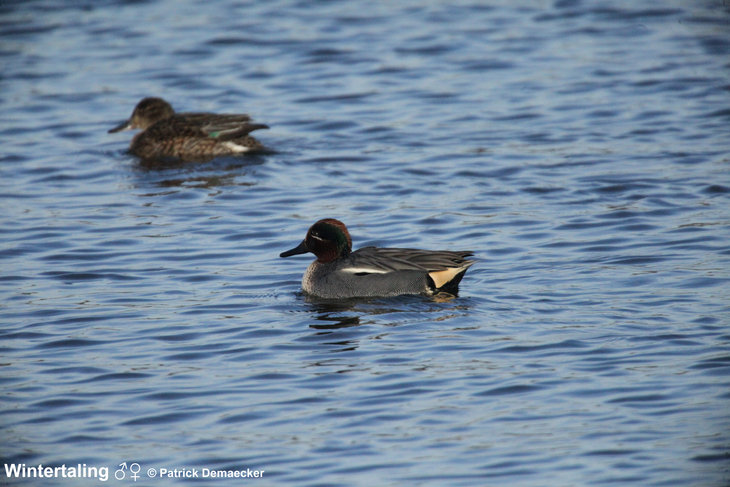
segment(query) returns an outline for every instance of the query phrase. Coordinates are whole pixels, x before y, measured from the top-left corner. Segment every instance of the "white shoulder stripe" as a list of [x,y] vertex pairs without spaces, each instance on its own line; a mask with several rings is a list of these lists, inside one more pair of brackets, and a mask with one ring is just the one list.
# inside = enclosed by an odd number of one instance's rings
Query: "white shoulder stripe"
[[382,269],[363,267],[347,267],[339,270],[347,273],[362,273],[383,274],[387,273],[390,271]]

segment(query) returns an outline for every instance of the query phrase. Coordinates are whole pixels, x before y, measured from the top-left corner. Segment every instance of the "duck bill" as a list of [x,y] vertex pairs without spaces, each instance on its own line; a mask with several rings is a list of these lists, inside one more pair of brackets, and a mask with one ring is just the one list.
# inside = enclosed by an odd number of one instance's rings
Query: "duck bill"
[[133,128],[130,120],[126,120],[117,126],[109,130],[108,129],[108,133],[114,133],[126,130],[129,130]]
[[306,240],[303,240],[297,247],[281,253],[279,257],[288,257],[294,255],[303,254],[309,252],[309,250],[306,244]]

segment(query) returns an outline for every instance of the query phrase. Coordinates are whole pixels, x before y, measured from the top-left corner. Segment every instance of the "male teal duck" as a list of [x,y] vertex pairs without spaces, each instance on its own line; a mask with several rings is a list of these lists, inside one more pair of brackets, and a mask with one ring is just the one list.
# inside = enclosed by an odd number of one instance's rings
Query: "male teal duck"
[[344,223],[331,217],[318,221],[310,227],[304,240],[296,247],[279,255],[283,257],[312,252],[316,257],[304,274],[301,288],[307,293],[318,297],[335,299],[342,298],[392,296],[407,294],[435,295],[443,292],[455,295],[458,291],[458,286],[466,271],[475,261],[466,259],[474,254],[470,251],[425,250],[405,248],[380,248],[369,246],[353,251],[351,237]]

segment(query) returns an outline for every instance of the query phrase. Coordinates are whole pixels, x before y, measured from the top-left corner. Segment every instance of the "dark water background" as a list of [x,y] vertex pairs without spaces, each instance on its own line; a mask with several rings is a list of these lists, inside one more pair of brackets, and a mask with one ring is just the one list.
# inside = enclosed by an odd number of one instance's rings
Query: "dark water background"
[[[730,6],[719,0],[647,2],[590,0],[459,2],[165,1],[3,2],[0,6],[0,338],[0,452],[4,463],[108,466],[137,461],[143,468],[265,469],[264,479],[198,481],[197,485],[530,486],[721,486],[730,484],[730,171]],[[416,297],[334,304],[311,301],[299,292],[299,280],[311,258],[278,259],[278,253],[297,244],[312,221],[333,216],[348,223],[356,245],[473,249],[480,261],[465,275],[460,298],[443,303]],[[107,134],[146,95],[164,96],[180,111],[246,112],[272,128],[258,136],[277,153],[161,169],[142,168],[126,151],[131,133]],[[54,482],[16,481],[18,485],[93,485],[62,478]],[[176,481],[144,478],[142,485],[173,485]]]

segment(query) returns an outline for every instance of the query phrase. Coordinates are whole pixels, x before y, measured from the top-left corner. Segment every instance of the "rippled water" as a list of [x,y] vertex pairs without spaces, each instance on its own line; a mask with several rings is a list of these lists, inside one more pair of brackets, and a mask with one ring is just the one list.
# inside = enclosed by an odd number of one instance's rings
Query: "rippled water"
[[[0,5],[0,136],[1,427],[3,463],[109,467],[138,461],[144,485],[176,484],[174,479],[147,478],[148,468],[264,469],[251,485],[552,485],[720,486],[730,484],[730,366],[729,297],[730,255],[729,8],[718,0],[652,2],[559,0],[554,2],[213,2],[168,0],[157,2],[11,2]],[[278,253],[299,243],[311,222],[333,216],[348,223],[355,244],[474,250],[479,261],[464,277],[459,298],[444,303],[416,297],[337,303],[318,302],[300,294],[300,278],[311,258],[278,259]],[[146,95],[164,96],[181,111],[246,112],[272,128],[257,134],[275,153],[157,169],[142,168],[126,151],[131,134],[106,134]],[[78,485],[74,480],[7,479],[19,485]],[[198,485],[236,484],[207,478]]]

